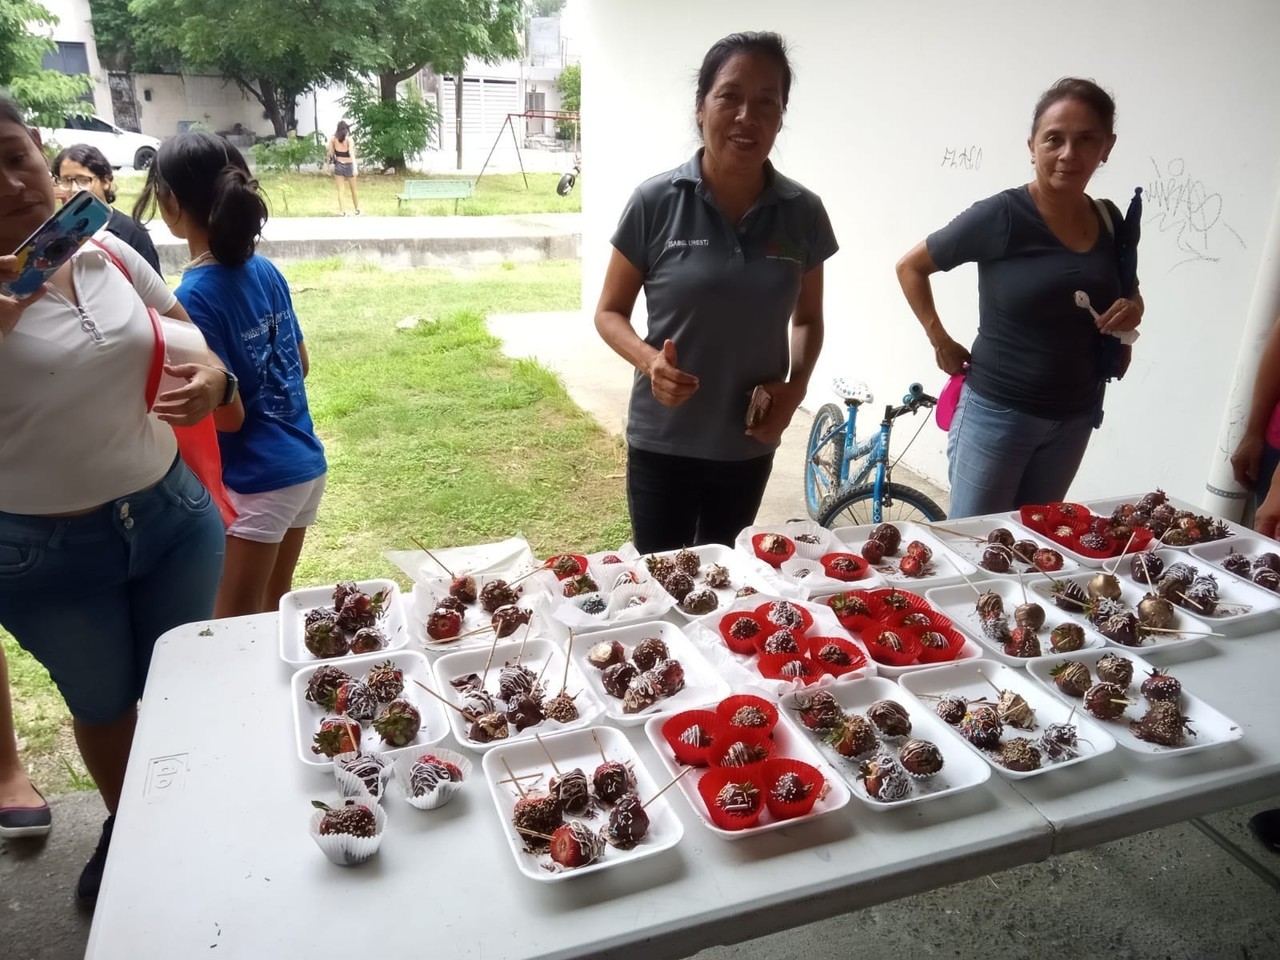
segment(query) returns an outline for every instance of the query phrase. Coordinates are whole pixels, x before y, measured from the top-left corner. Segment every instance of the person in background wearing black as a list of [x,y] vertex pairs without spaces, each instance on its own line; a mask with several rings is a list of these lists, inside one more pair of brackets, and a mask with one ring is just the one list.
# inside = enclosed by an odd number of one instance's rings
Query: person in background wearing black
[[[76,144],[62,150],[55,158],[51,166],[56,198],[64,204],[77,190],[86,189],[108,204],[113,204],[116,198],[113,183],[113,169],[105,157],[97,148],[87,144]],[[122,211],[113,208],[105,230],[122,240],[141,255],[157,274],[163,275],[157,251],[145,227]]]

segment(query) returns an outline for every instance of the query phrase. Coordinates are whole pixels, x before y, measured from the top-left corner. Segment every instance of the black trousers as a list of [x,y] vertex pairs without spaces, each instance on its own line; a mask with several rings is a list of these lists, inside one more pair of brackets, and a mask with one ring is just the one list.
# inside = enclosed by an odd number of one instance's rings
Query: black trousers
[[628,447],[627,490],[634,545],[641,554],[665,551],[698,544],[719,543],[731,546],[740,530],[754,522],[772,467],[774,453],[744,461],[720,461],[660,454]]

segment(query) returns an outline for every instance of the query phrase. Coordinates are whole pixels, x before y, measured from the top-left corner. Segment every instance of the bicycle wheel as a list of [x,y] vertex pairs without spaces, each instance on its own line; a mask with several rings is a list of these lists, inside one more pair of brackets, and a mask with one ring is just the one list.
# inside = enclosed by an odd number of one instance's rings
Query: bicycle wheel
[[[828,497],[824,502],[817,518],[818,523],[831,530],[838,527],[867,525],[873,522],[874,483],[866,483]],[[912,488],[891,482],[885,485],[881,521],[888,522],[922,520],[932,522],[946,519],[946,514],[931,498]]]
[[844,412],[835,404],[829,403],[822,406],[814,418],[807,446],[804,479],[806,503],[810,517],[817,520],[824,500],[836,490],[839,484],[840,467],[844,454],[846,437],[844,430],[839,431],[820,449],[819,443],[836,425],[845,422]]

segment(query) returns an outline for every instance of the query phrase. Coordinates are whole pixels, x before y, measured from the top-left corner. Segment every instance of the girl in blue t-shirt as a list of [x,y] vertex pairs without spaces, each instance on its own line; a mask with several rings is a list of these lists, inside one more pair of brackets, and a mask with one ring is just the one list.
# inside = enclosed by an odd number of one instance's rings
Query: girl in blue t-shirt
[[224,483],[238,516],[228,529],[226,560],[215,616],[226,617],[276,610],[281,595],[289,591],[307,527],[314,523],[325,484],[327,466],[323,446],[315,433],[304,386],[309,360],[286,280],[271,262],[254,251],[269,213],[241,152],[223,137],[191,132],[164,141],[151,168],[134,215],[157,207],[173,235],[187,240],[191,258],[176,294],[210,345],[239,382],[228,387],[229,398],[238,390],[240,403],[228,403],[217,418]]

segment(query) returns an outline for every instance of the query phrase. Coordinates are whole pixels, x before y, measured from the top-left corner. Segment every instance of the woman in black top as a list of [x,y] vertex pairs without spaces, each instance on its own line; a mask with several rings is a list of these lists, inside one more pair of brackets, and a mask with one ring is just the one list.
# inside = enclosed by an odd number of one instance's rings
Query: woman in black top
[[340,121],[328,146],[328,159],[333,168],[333,174],[337,183],[339,204],[341,215],[346,216],[344,204],[343,189],[345,183],[350,195],[355,216],[362,214],[359,208],[354,181],[356,173],[356,150],[354,140],[351,136],[348,124],[344,121]]
[[[1042,95],[1035,109],[1029,147],[1036,176],[1030,183],[983,199],[905,254],[896,269],[905,297],[933,344],[939,368],[950,375],[970,366],[948,439],[951,516],[960,517],[1010,510],[1025,504],[1063,500],[1100,416],[1103,337],[1136,329],[1145,309],[1138,293],[1123,297],[1113,234],[1119,216],[1114,204],[1107,204],[1107,220],[1085,190],[1092,176],[1114,148],[1114,100],[1093,81],[1065,77]],[[977,262],[979,279],[979,329],[971,353],[945,331],[934,304],[929,275],[967,262]],[[1076,291],[1084,291],[1100,316],[1077,304]]]
[[[113,183],[113,169],[103,154],[97,148],[87,144],[76,144],[61,150],[51,165],[56,197],[63,203],[77,190],[86,189],[108,204],[113,204],[116,198]],[[157,274],[163,274],[157,252],[146,228],[125,213],[113,208],[105,229],[122,240],[139,253]]]

